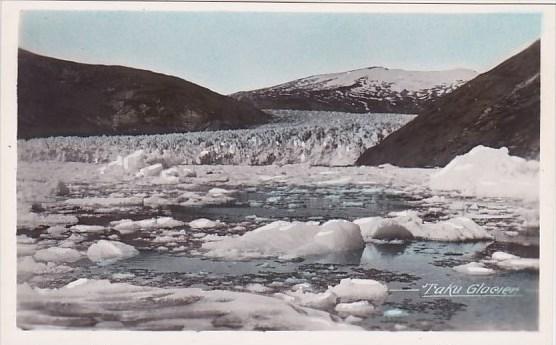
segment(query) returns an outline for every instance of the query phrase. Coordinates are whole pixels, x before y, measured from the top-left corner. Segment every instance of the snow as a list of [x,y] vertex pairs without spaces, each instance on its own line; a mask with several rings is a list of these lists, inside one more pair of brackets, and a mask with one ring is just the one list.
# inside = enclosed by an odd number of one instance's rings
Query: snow
[[372,67],[350,71],[328,74],[317,75],[274,86],[269,89],[279,89],[282,91],[290,89],[314,90],[315,89],[333,89],[352,86],[358,82],[363,84],[368,88],[375,88],[380,85],[389,85],[389,89],[399,92],[405,90],[413,92],[423,92],[428,89],[449,84],[453,84],[471,79],[478,74],[474,71],[463,69],[454,69],[442,71],[411,71],[399,69],[390,69],[382,67]]
[[[216,290],[206,291],[195,288],[157,288],[145,286],[136,286],[125,283],[112,283],[106,280],[81,279],[58,289],[40,289],[24,284],[18,286],[18,299],[26,302],[19,305],[17,322],[19,327],[25,329],[55,328],[76,328],[80,329],[95,328],[123,328],[137,330],[275,330],[356,330],[360,327],[334,321],[327,312],[293,305],[278,298],[248,293]],[[84,323],[81,318],[77,318],[65,308],[48,308],[52,305],[65,305],[72,306],[71,310],[86,310],[95,315]],[[117,300],[117,308],[113,307]]]
[[502,197],[515,198],[533,201],[538,200],[539,190],[539,161],[528,161],[522,158],[509,155],[508,149],[504,147],[496,149],[479,145],[463,155],[457,156],[447,165],[431,177],[429,185],[431,189],[457,191],[465,195],[484,197]]
[[82,254],[78,251],[70,248],[51,247],[44,249],[38,250],[34,255],[34,259],[38,261],[50,262],[59,263],[65,262],[69,263],[77,261],[83,258]]
[[328,291],[333,293],[339,298],[341,302],[351,302],[361,300],[370,301],[377,305],[383,303],[387,296],[388,292],[388,288],[383,284],[375,280],[367,279],[358,279],[346,278],[341,280],[339,284],[328,289]]
[[495,270],[488,268],[485,267],[484,264],[476,262],[470,262],[470,263],[457,266],[453,267],[454,270],[461,273],[472,275],[490,275],[495,273]]
[[100,240],[93,244],[88,248],[87,253],[87,257],[92,261],[100,265],[104,265],[111,264],[117,261],[130,258],[139,254],[139,252],[132,246],[116,241]]
[[395,216],[394,218],[371,217],[358,219],[353,222],[360,226],[363,238],[368,242],[375,240],[407,240],[415,238],[424,240],[445,241],[457,241],[480,240],[492,239],[492,236],[487,231],[470,219],[465,217],[455,217],[448,220],[431,223],[424,223],[422,219],[413,211],[405,211],[391,214]]
[[210,256],[236,258],[263,257],[275,256],[282,257],[308,256],[363,248],[365,244],[356,224],[342,220],[331,220],[320,226],[313,222],[296,222],[276,221],[251,231],[239,237],[227,237],[218,241],[204,243],[202,247],[206,255]]

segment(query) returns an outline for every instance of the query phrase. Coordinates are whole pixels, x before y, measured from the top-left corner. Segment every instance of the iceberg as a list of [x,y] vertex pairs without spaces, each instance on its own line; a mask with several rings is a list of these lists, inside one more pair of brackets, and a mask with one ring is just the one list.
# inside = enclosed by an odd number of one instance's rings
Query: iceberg
[[539,259],[535,258],[523,258],[518,256],[503,252],[496,252],[491,255],[492,262],[501,269],[506,270],[515,271],[524,270],[539,271]]
[[43,249],[37,251],[34,255],[34,259],[38,261],[60,263],[68,263],[75,262],[83,258],[83,255],[78,251],[74,249],[68,248],[54,247]]
[[375,280],[367,279],[358,279],[346,278],[341,280],[339,284],[329,288],[328,290],[336,295],[342,303],[351,302],[360,300],[369,301],[376,305],[382,304],[385,300],[388,294],[388,288],[383,284]]
[[470,262],[470,263],[453,267],[454,270],[461,273],[472,275],[490,275],[495,273],[495,270],[485,267],[484,264],[476,262]]
[[312,222],[296,222],[276,221],[251,231],[239,237],[227,237],[222,240],[204,243],[202,249],[206,250],[206,255],[210,256],[236,258],[263,257],[294,257],[315,255],[363,248],[365,245],[358,226],[353,223],[343,220],[331,220],[322,225]]
[[435,223],[424,223],[422,219],[413,211],[393,212],[394,218],[371,217],[358,219],[354,221],[360,227],[363,238],[369,243],[375,240],[384,241],[417,239],[450,242],[457,241],[488,240],[494,238],[487,231],[472,220],[465,217],[456,217]]
[[539,161],[528,161],[522,158],[510,155],[506,147],[495,149],[479,145],[463,155],[457,156],[447,165],[439,171],[430,177],[429,187],[434,190],[441,190],[458,191],[464,195],[484,197],[502,197],[515,198],[533,201],[538,200],[539,192]]
[[[34,329],[54,328],[67,329],[98,329],[165,330],[337,330],[361,330],[357,326],[335,321],[328,312],[298,306],[278,298],[250,293],[216,290],[207,291],[196,288],[159,288],[144,286],[137,286],[125,283],[112,283],[107,280],[79,279],[59,289],[45,289],[33,288],[27,284],[18,285],[18,301],[25,301],[18,306],[17,326],[25,330]],[[94,317],[83,316],[83,310],[91,311]],[[51,308],[52,305],[63,305],[69,308]]]
[[88,248],[87,252],[87,256],[91,261],[96,263],[100,265],[106,265],[111,264],[117,261],[130,258],[139,254],[139,252],[132,246],[116,241],[100,240],[93,244]]

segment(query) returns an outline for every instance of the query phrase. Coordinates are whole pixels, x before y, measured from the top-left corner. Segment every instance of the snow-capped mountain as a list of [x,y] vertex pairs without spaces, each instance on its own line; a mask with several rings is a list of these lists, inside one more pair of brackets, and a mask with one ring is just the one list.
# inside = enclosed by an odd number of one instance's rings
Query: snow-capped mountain
[[374,112],[409,113],[417,113],[422,109],[424,104],[438,97],[449,93],[476,76],[477,72],[466,69],[456,69],[441,71],[411,71],[399,69],[390,69],[382,67],[371,67],[345,72],[312,76],[270,87],[251,91],[240,92],[230,95],[237,99],[250,102],[262,109],[287,109],[339,111],[365,113]]

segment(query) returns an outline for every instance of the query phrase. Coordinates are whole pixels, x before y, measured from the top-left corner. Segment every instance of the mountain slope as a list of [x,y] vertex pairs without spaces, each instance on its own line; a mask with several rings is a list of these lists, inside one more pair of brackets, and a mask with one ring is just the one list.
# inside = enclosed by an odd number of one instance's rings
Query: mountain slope
[[411,122],[389,136],[378,145],[367,149],[357,161],[356,165],[377,165],[388,163],[399,166],[412,167],[445,166],[455,156],[466,152],[479,144],[496,148],[504,146],[508,147],[510,154],[530,158],[538,158],[540,147],[540,41],[536,41],[525,50],[505,61],[493,69],[473,79],[460,88],[433,103]]
[[398,69],[391,69],[379,67],[368,68],[339,73],[318,75],[300,79],[271,87],[257,90],[236,93],[231,96],[237,99],[249,101],[261,109],[285,109],[339,111],[363,113],[372,112],[407,113],[416,113],[421,110],[424,104],[444,94],[451,92],[466,81],[476,76],[476,72],[470,70],[458,69],[443,71],[409,71]]
[[86,135],[145,134],[179,132],[213,129],[241,128],[267,121],[270,116],[250,105],[216,93],[197,85],[178,78],[148,71],[119,66],[92,65],[61,60],[39,55],[20,49],[18,59],[18,138],[24,138],[67,135]]

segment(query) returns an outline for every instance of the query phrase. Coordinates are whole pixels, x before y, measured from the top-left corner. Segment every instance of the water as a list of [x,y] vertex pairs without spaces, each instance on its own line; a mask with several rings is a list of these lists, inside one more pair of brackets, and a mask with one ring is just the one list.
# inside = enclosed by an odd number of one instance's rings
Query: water
[[[121,237],[121,241],[134,245],[142,251],[139,256],[107,266],[96,266],[85,260],[78,262],[73,272],[43,276],[31,283],[41,287],[59,287],[80,278],[107,279],[139,285],[162,287],[193,287],[242,291],[248,291],[250,285],[256,283],[264,285],[268,290],[261,293],[269,295],[291,289],[295,284],[310,283],[315,293],[325,291],[328,286],[338,284],[342,278],[374,279],[386,283],[390,291],[388,298],[375,314],[361,321],[360,326],[370,330],[536,330],[538,326],[538,272],[499,272],[490,276],[471,276],[456,272],[451,267],[479,260],[497,251],[504,251],[524,257],[538,257],[538,246],[513,244],[500,242],[446,243],[427,241],[414,241],[401,244],[367,244],[365,249],[289,260],[262,258],[238,261],[217,259],[204,257],[199,251],[202,241],[195,233],[216,234],[241,234],[277,219],[306,221],[311,220],[324,221],[337,218],[351,220],[362,217],[384,216],[393,211],[424,208],[417,202],[425,196],[413,196],[378,185],[367,189],[353,184],[329,185],[296,185],[276,182],[266,185],[236,185],[233,199],[219,204],[196,206],[171,205],[152,208],[144,207],[121,208],[98,214],[91,208],[68,207],[62,203],[49,205],[49,210],[79,215],[80,223],[107,225],[110,221],[124,218],[141,219],[163,215],[187,222],[202,217],[221,220],[226,223],[226,227],[198,230],[187,229],[178,245],[186,248],[178,252],[159,252],[160,245],[152,241],[162,231],[142,232]],[[423,295],[424,285],[432,283],[443,285],[453,284],[465,287],[474,284],[519,287],[519,297],[428,297]],[[102,196],[117,190],[132,194],[162,192],[168,197],[179,195],[180,190],[146,185],[134,185],[126,190],[117,186],[112,187],[83,184],[75,194],[83,196],[98,195]],[[90,235],[82,245],[83,249],[98,238],[116,234],[112,231],[104,235]],[[224,186],[216,184],[202,184],[193,191],[205,192],[211,188]],[[18,231],[39,239],[40,230],[21,229]],[[443,210],[428,216],[430,220],[443,216],[449,211]],[[506,226],[493,216],[499,227]],[[127,274],[116,279],[115,274]]]

